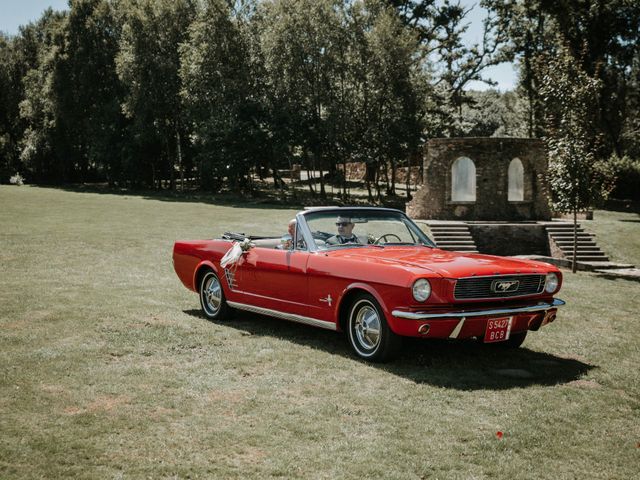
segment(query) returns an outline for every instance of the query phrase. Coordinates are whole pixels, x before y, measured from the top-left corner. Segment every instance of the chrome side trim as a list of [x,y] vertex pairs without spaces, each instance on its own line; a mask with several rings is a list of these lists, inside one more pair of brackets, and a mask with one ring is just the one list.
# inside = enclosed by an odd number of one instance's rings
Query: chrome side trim
[[524,313],[545,312],[551,309],[565,305],[565,301],[558,299],[554,299],[552,303],[543,302],[533,305],[523,307],[505,308],[475,311],[468,311],[462,310],[444,313],[431,313],[409,312],[398,310],[393,310],[392,315],[397,318],[401,318],[414,320],[437,319],[445,319],[471,317],[501,315],[520,313]]
[[337,330],[337,325],[334,323],[294,314],[290,314],[278,311],[246,304],[235,302],[227,301],[227,304],[231,307],[237,309],[269,316],[282,319],[287,320],[331,330]]

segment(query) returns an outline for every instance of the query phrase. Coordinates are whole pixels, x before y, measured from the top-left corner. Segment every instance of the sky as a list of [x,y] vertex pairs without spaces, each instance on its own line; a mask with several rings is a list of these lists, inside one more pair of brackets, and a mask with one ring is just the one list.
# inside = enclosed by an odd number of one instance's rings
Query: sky
[[[68,4],[67,0],[0,0],[0,30],[11,35],[17,34],[19,26],[37,20],[48,7],[58,10],[66,9]],[[479,0],[461,0],[461,4],[467,7],[474,7],[468,16],[470,25],[465,37],[470,44],[480,41],[482,34],[482,21],[486,16],[486,11],[479,6]],[[502,91],[510,90],[514,88],[516,81],[516,73],[512,64],[504,63],[487,69],[483,73],[483,78],[490,78],[498,83],[497,88]],[[482,90],[489,88],[486,84],[479,82],[471,82],[467,88]]]

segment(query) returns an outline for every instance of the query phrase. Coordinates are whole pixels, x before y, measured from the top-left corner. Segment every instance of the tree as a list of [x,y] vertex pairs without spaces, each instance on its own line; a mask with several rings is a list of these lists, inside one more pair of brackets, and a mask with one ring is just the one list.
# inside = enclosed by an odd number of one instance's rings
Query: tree
[[478,81],[493,85],[493,81],[482,76],[482,72],[489,66],[497,64],[505,60],[501,47],[506,41],[505,31],[497,28],[499,24],[492,13],[483,20],[483,34],[481,42],[469,45],[463,37],[469,26],[468,16],[474,7],[465,7],[457,0],[386,0],[397,10],[404,21],[417,35],[421,48],[416,50],[430,63],[431,75],[435,90],[432,94],[437,96],[430,106],[431,123],[434,130],[431,134],[435,136],[454,136],[463,135],[463,110],[474,102],[466,93],[467,86],[473,81]]
[[356,113],[356,131],[355,140],[358,150],[367,163],[369,174],[366,178],[370,201],[374,199],[370,187],[375,186],[377,200],[381,199],[380,184],[385,181],[388,195],[395,195],[396,169],[399,163],[404,163],[418,152],[422,143],[425,87],[429,82],[422,67],[422,63],[415,53],[418,48],[418,40],[413,31],[403,25],[396,11],[379,2],[364,2],[354,5],[350,29],[357,33],[356,40],[351,46],[355,54],[352,59],[353,78],[355,85],[354,106]]
[[577,240],[577,213],[593,207],[608,195],[613,186],[614,176],[604,163],[596,161],[596,142],[593,110],[594,106],[593,98],[597,98],[602,82],[587,75],[581,68],[566,46],[562,46],[556,56],[542,56],[538,67],[544,72],[540,92],[547,109],[546,126],[548,133],[546,140],[549,157],[549,179],[552,192],[551,203],[556,211],[573,214],[574,232],[573,271],[576,272]]
[[19,84],[16,80],[15,71],[17,66],[14,51],[13,41],[0,33],[0,183],[5,183],[9,181],[9,177],[17,172],[20,166],[19,159],[18,139],[16,135],[18,129],[16,124],[19,117],[19,106],[21,91]]
[[122,4],[125,9],[122,19],[123,25],[119,51],[116,61],[116,71],[125,88],[125,97],[122,105],[125,115],[131,120],[130,139],[132,146],[128,168],[137,181],[147,183],[160,188],[164,179],[169,179],[171,189],[175,187],[175,169],[177,165],[182,178],[183,170],[182,152],[187,135],[183,102],[180,94],[181,89],[179,45],[188,41],[188,28],[197,12],[195,0],[134,0]]
[[636,95],[632,74],[633,57],[637,54],[640,41],[640,3],[632,0],[611,0],[607,1],[577,0],[570,1],[516,0],[505,2],[501,0],[483,0],[483,5],[495,14],[498,20],[498,30],[510,39],[503,52],[506,57],[521,62],[520,85],[529,101],[529,115],[528,119],[530,136],[544,136],[544,106],[540,99],[541,75],[536,58],[543,53],[552,54],[562,48],[567,48],[577,60],[581,69],[590,76],[600,80],[601,86],[595,101],[600,107],[594,111],[594,124],[603,139],[597,153],[600,158],[608,157],[611,151],[620,156],[625,146],[623,136],[625,121],[633,113],[629,99]]
[[23,121],[24,131],[20,144],[20,161],[31,174],[33,181],[47,183],[68,181],[70,165],[67,158],[61,155],[63,139],[56,123],[56,111],[54,79],[56,64],[59,59],[58,52],[62,49],[64,41],[64,26],[65,14],[48,9],[38,21],[21,31],[27,67],[22,81],[24,88],[24,97],[20,103],[20,115]]
[[[301,159],[310,171],[320,171],[320,196],[326,196],[323,170],[334,168],[335,162],[331,157],[333,150],[332,127],[328,108],[336,94],[336,78],[340,78],[338,57],[343,54],[342,29],[340,16],[341,4],[338,0],[280,0],[264,3],[262,12],[261,41],[269,85],[277,110],[273,112],[275,118],[281,119],[288,136],[289,154]],[[311,192],[316,193],[310,176],[309,185]]]
[[225,176],[233,190],[240,191],[250,188],[252,167],[262,166],[261,157],[269,159],[268,132],[268,122],[263,109],[259,77],[252,64],[252,54],[256,53],[252,46],[249,18],[244,17],[244,11],[233,11],[223,0],[207,0],[189,30],[189,41],[181,46],[181,76],[184,86],[182,92],[192,124],[192,137],[197,144],[202,186],[214,190],[220,189]]
[[67,156],[73,159],[73,167],[79,181],[95,180],[105,175],[111,184],[120,177],[120,166],[118,153],[125,125],[125,121],[120,108],[123,95],[122,88],[115,70],[115,60],[118,49],[120,29],[108,0],[72,0],[64,25],[64,41],[57,53],[51,93],[56,106],[56,123],[65,140]]

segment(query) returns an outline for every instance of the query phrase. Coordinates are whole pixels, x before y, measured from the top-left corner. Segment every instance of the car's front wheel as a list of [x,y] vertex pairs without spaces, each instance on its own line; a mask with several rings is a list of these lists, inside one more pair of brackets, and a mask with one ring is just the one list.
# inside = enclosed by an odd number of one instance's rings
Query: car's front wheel
[[350,346],[359,357],[374,362],[383,362],[394,358],[399,352],[402,342],[402,338],[394,333],[390,328],[380,306],[373,296],[364,293],[357,296],[349,308],[348,315],[347,335]]
[[223,289],[220,281],[217,275],[209,269],[202,277],[199,288],[200,300],[202,311],[207,318],[211,320],[216,320],[228,318],[231,310],[226,301]]

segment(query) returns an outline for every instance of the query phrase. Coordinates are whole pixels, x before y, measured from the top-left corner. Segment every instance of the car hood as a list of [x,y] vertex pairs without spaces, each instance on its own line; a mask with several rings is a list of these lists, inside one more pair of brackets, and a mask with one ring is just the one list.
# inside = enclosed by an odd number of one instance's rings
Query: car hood
[[435,248],[423,247],[399,247],[389,246],[382,248],[372,246],[334,250],[329,254],[333,257],[347,258],[365,262],[392,265],[400,265],[420,273],[425,270],[442,276],[446,278],[456,278],[472,276],[521,274],[526,273],[539,273],[543,274],[556,269],[552,265],[541,262],[510,257],[503,257],[488,255],[446,251]]

